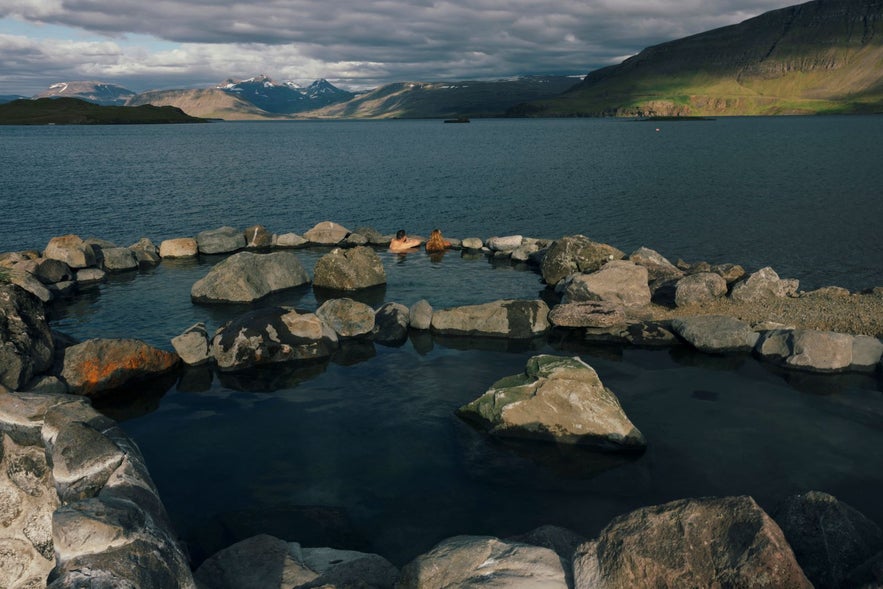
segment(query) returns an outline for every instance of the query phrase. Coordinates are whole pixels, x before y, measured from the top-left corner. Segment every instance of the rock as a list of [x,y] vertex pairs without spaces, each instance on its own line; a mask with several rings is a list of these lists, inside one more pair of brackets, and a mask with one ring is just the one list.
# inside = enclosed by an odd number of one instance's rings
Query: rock
[[309,242],[303,237],[294,233],[286,233],[276,237],[274,241],[274,246],[278,248],[298,248],[306,246]]
[[410,313],[409,308],[400,303],[390,302],[380,307],[375,314],[373,335],[375,342],[387,345],[402,345],[407,339],[410,320]]
[[325,221],[317,224],[303,235],[311,243],[321,245],[336,245],[345,239],[350,232],[347,228],[330,221]]
[[390,241],[389,237],[383,235],[378,231],[372,227],[360,226],[355,229],[354,233],[358,234],[367,238],[368,242],[373,245],[388,246]]
[[616,396],[602,384],[595,370],[577,357],[569,358],[541,354],[530,359],[523,374],[509,376],[498,381],[479,398],[459,408],[457,414],[461,417],[475,423],[495,436],[543,440],[560,443],[584,445],[612,451],[643,451],[647,444],[643,435],[630,421],[623,411]]
[[273,246],[273,234],[266,229],[263,225],[254,225],[244,230],[243,234],[245,241],[245,247],[252,249],[266,249]]
[[158,349],[136,339],[91,339],[67,348],[63,351],[62,367],[60,377],[67,385],[72,393],[91,397],[95,397],[130,383],[152,379],[177,367],[180,359],[177,354]]
[[338,338],[334,331],[313,313],[299,313],[292,309],[281,307],[269,307],[248,312],[227,323],[217,331],[212,341],[212,353],[220,370],[238,370],[267,364],[296,361],[312,361],[328,358],[338,348]]
[[487,240],[485,244],[491,251],[498,252],[498,251],[510,253],[522,245],[524,237],[520,235],[511,235],[513,236],[492,237]]
[[598,301],[586,301],[584,302],[565,303],[554,306],[549,313],[549,320],[552,325],[562,327],[590,327],[594,328],[626,325],[626,316],[622,306],[614,303]]
[[43,375],[35,378],[25,386],[24,391],[37,394],[52,395],[61,395],[69,392],[66,384],[57,377],[50,375]]
[[461,247],[466,250],[479,251],[484,247],[484,242],[479,238],[472,237],[463,239],[461,243]]
[[96,496],[105,485],[111,475],[123,462],[124,454],[122,450],[98,431],[89,425],[81,422],[70,422],[62,425],[49,446],[48,450],[53,468],[53,477],[58,495],[63,504]]
[[555,286],[566,277],[576,273],[589,273],[597,271],[607,262],[621,259],[625,256],[623,252],[609,245],[595,242],[582,235],[561,238],[556,241],[547,249],[541,265],[541,271],[544,281],[551,286]]
[[793,553],[779,527],[750,497],[721,498],[685,499],[661,505],[642,508],[615,518],[596,539],[580,546],[574,559],[575,586],[601,589],[627,587],[720,587],[774,589],[786,587],[794,589],[812,587],[796,561]]
[[429,552],[418,557],[403,567],[396,585],[396,589],[442,589],[456,587],[465,589],[482,587],[567,588],[564,569],[559,558],[551,549],[481,536],[457,536],[440,542]]
[[541,250],[547,247],[546,242],[534,239],[525,238],[520,246],[511,251],[511,260],[519,262],[531,262],[532,256]]
[[821,298],[826,297],[847,297],[851,294],[849,290],[845,288],[837,286],[829,286],[825,287],[822,287],[815,290],[804,293],[800,296],[809,298],[817,297]]
[[880,363],[883,356],[883,342],[876,338],[869,336],[861,335],[853,336],[852,362],[850,368],[861,370],[873,370]]
[[782,298],[788,295],[789,291],[796,288],[791,281],[783,281],[771,267],[766,267],[753,273],[747,278],[736,283],[733,287],[730,296],[734,301],[754,303],[770,298]]
[[624,260],[614,260],[606,264],[598,271],[588,274],[582,274],[575,276],[565,290],[562,302],[602,301],[633,308],[649,305],[651,298],[646,268]]
[[670,346],[677,345],[681,342],[670,330],[670,323],[664,323],[651,321],[628,324],[624,337],[627,342],[634,346],[651,347]]
[[143,237],[134,244],[130,245],[128,249],[130,249],[134,255],[139,268],[142,269],[148,269],[157,266],[161,261],[161,257],[158,249],[149,238]]
[[363,246],[369,244],[368,238],[360,234],[353,232],[348,235],[341,243],[342,246],[347,247]]
[[425,299],[421,299],[412,305],[409,310],[410,321],[410,325],[413,329],[424,330],[430,330],[433,312],[433,309],[429,302]]
[[372,248],[363,246],[350,249],[336,248],[319,259],[316,263],[314,271],[314,286],[324,288],[341,291],[352,291],[380,285],[386,284],[386,274],[381,259]]
[[87,268],[76,271],[76,283],[84,285],[102,282],[106,279],[106,272],[98,268]]
[[75,275],[72,269],[64,261],[46,258],[34,261],[34,267],[32,274],[45,285],[74,280]]
[[568,588],[573,586],[573,570],[572,563],[573,557],[578,547],[587,541],[585,537],[568,529],[552,525],[544,525],[525,534],[507,538],[507,541],[522,543],[551,549],[558,555],[561,560],[565,573]]
[[94,237],[88,237],[83,241],[87,244],[92,246],[94,251],[95,249],[97,254],[101,250],[105,249],[109,249],[118,247],[116,243],[105,239]]
[[211,353],[210,340],[204,323],[200,322],[192,326],[176,337],[172,338],[171,343],[176,352],[185,364],[193,366],[203,364],[211,359]]
[[647,269],[648,275],[648,281],[651,283],[660,283],[683,278],[684,272],[675,266],[666,258],[654,250],[645,247],[641,247],[630,254],[628,260]]
[[70,234],[64,236],[52,238],[43,253],[43,257],[63,261],[71,268],[76,269],[90,267],[96,265],[96,257],[92,247],[76,235]]
[[830,495],[815,490],[804,494],[789,497],[776,510],[773,516],[791,547],[797,560],[807,577],[816,588],[841,587],[851,572],[883,549],[883,530],[861,513]]
[[709,315],[673,319],[671,323],[672,330],[698,350],[709,353],[748,352],[752,350],[759,337],[748,325],[741,321],[732,317],[717,315]]
[[432,315],[431,328],[433,332],[449,335],[499,337],[511,339],[527,339],[544,334],[550,327],[548,319],[549,308],[543,300],[500,300],[484,304],[459,307],[434,311]]
[[197,281],[191,288],[191,299],[198,303],[249,303],[260,299],[270,294],[309,283],[310,278],[297,256],[293,252],[282,251],[264,254],[241,252],[233,255],[215,265],[204,278]]
[[10,276],[9,282],[17,286],[31,294],[44,303],[50,303],[54,298],[52,292],[41,282],[31,274],[24,272],[13,272]]
[[138,531],[146,525],[146,516],[134,503],[120,499],[93,497],[63,506],[53,514],[55,534],[53,540],[55,547],[65,560],[79,556],[97,553],[129,543],[137,536]]
[[243,232],[234,228],[227,226],[215,229],[203,231],[197,234],[196,239],[199,253],[208,255],[215,254],[225,254],[235,252],[245,247],[245,238]]
[[13,390],[18,390],[35,377],[49,369],[53,363],[54,345],[43,307],[39,300],[16,285],[0,283],[0,385]]
[[134,270],[138,269],[139,265],[137,260],[133,251],[128,248],[122,248],[118,247],[114,248],[102,249],[103,261],[103,268],[109,272],[121,272]]
[[732,284],[743,278],[746,273],[743,267],[739,265],[730,263],[726,263],[722,264],[712,265],[710,271],[720,275],[728,285]]
[[371,307],[363,303],[347,298],[326,300],[316,311],[317,316],[337,333],[339,338],[351,338],[368,336],[372,333],[375,326],[375,312]]
[[812,330],[799,329],[791,331],[791,354],[784,360],[787,366],[804,370],[819,372],[830,372],[839,371],[849,368],[852,363],[853,337],[845,334]]
[[721,275],[711,272],[702,272],[686,276],[677,281],[675,288],[675,306],[682,307],[712,301],[722,297],[727,294],[727,282]]
[[189,238],[176,238],[162,241],[160,244],[159,253],[160,257],[164,259],[169,258],[188,258],[195,257],[199,254],[197,239]]

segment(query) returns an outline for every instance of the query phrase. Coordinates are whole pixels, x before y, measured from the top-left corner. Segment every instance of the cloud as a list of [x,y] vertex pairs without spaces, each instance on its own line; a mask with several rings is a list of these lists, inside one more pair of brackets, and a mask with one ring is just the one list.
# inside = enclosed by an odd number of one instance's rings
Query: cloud
[[[345,85],[364,87],[392,81],[461,79],[547,73],[584,74],[634,53],[647,46],[732,23],[786,5],[780,0],[507,0],[245,0],[151,0],[5,0],[0,7],[0,31],[14,29],[10,22],[30,25],[24,40],[13,34],[2,36],[0,61],[13,67],[0,77],[4,86],[16,79],[50,78],[66,71],[65,80],[89,73],[108,81],[128,80],[139,89],[151,84],[163,87],[186,81],[189,74],[200,80],[219,81],[225,77],[266,73],[280,79],[311,80],[322,76]],[[68,28],[74,41],[35,36],[32,32],[43,25]],[[133,35],[140,39],[157,39],[174,46],[158,48],[131,43]]]

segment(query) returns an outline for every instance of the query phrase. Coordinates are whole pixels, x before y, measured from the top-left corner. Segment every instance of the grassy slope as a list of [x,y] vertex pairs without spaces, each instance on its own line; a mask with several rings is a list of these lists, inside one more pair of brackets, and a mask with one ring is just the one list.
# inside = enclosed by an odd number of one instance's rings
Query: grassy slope
[[45,98],[33,100],[19,100],[0,105],[0,124],[14,125],[79,124],[136,124],[159,123],[188,123],[205,122],[201,119],[192,117],[173,107],[138,106],[140,107],[100,106],[83,100],[71,98]]

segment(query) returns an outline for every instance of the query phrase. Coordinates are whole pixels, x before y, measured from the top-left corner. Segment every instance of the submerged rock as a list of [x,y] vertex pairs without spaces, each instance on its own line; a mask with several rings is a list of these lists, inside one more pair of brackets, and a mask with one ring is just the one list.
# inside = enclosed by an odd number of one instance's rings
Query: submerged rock
[[499,337],[514,339],[527,339],[541,335],[549,329],[550,325],[548,320],[549,308],[543,300],[501,300],[479,305],[465,306],[433,311],[430,327],[433,332],[448,335]]
[[241,252],[233,255],[214,266],[205,277],[197,281],[191,289],[191,299],[198,303],[246,303],[258,300],[270,294],[309,283],[310,277],[295,253],[284,251],[271,253],[261,254],[249,252]]

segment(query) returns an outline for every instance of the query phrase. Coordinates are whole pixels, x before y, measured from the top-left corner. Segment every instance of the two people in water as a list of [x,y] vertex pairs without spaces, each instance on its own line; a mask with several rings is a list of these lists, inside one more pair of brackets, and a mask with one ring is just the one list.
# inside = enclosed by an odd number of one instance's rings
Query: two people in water
[[[395,238],[391,241],[389,247],[390,251],[396,251],[400,252],[409,250],[418,247],[423,243],[420,239],[408,237],[404,230],[399,230],[396,234]],[[428,253],[442,252],[451,247],[451,243],[444,239],[439,229],[434,229],[426,242],[424,247]]]

